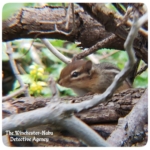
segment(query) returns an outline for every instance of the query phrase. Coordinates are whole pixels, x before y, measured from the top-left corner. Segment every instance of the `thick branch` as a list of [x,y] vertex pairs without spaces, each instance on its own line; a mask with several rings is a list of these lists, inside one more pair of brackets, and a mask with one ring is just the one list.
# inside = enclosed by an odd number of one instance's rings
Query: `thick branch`
[[[128,114],[139,99],[142,94],[144,93],[145,89],[127,89],[129,90],[121,91],[123,92],[113,94],[113,97],[103,104],[100,104],[93,108],[82,112],[74,114],[83,121],[89,124],[105,123],[109,121],[110,122],[117,122],[117,120],[121,117],[123,117]],[[23,98],[19,98],[14,101],[9,100],[10,106],[11,104],[13,108],[14,106],[20,113],[25,112],[21,110],[23,110],[30,111],[39,108],[44,107],[50,103],[48,102],[55,100],[55,99],[53,96],[50,100],[49,98],[37,97],[38,98],[30,97],[31,98],[21,97]],[[79,103],[90,99],[94,96],[92,95],[86,95],[88,96],[80,97],[64,97],[60,98],[62,102],[68,101],[70,103]],[[7,104],[3,103],[3,116],[5,119],[5,115],[12,115],[12,108],[10,109]],[[5,113],[6,111],[7,113],[7,114]]]
[[[133,40],[136,36],[138,31],[137,20],[136,21],[132,29],[131,30],[126,42],[126,44],[125,44],[127,49],[126,50],[129,56],[129,60],[125,68],[115,77],[114,81],[110,86],[104,93],[100,95],[96,95],[91,98],[90,100],[84,101],[80,103],[72,104],[67,104],[63,103],[60,105],[55,103],[51,104],[51,110],[49,107],[49,111],[53,114],[54,112],[52,111],[56,111],[57,112],[55,115],[52,115],[52,118],[49,117],[50,120],[55,121],[54,117],[56,117],[56,118],[63,112],[79,112],[82,110],[83,110],[94,107],[95,106],[100,103],[101,103],[107,99],[112,96],[113,93],[119,84],[121,82],[125,79],[130,71],[134,65],[135,61],[135,57],[134,52],[132,47],[133,41]],[[38,120],[33,121],[33,123],[31,120],[29,121],[31,126],[33,125],[34,127],[36,121],[36,125]],[[49,113],[44,110],[43,109],[43,114],[48,117]],[[37,117],[35,114],[39,114],[39,112],[37,113],[31,115],[31,114],[28,116],[32,116],[32,115],[36,118]],[[7,125],[5,126],[4,127],[4,132],[9,126]],[[144,19],[143,24],[145,20],[146,21],[147,18]],[[11,126],[12,129],[15,129],[13,128],[15,127]],[[32,113],[33,111],[29,112],[27,113]],[[55,110],[52,109],[54,106]],[[40,110],[36,110],[34,111],[38,111]],[[60,107],[59,109],[57,108]],[[47,108],[46,110],[48,111]],[[21,117],[24,118],[26,117]],[[20,125],[19,123],[18,126]],[[21,115],[20,113],[19,115]],[[7,120],[7,118],[5,119]],[[5,122],[7,123],[7,121]]]
[[89,130],[89,127],[85,124],[82,122],[77,118],[73,116],[71,118],[67,118],[63,120],[62,119],[61,125],[65,127],[64,128],[71,132],[75,135],[81,139],[86,143],[91,146],[99,146],[108,147],[109,145],[106,141],[99,136],[95,131],[91,130]]
[[[111,32],[120,37],[121,39],[126,40],[128,34],[127,30],[124,25],[124,24],[120,26],[118,26],[118,23],[122,21],[119,18],[115,17],[115,13],[106,7],[105,4],[101,3],[77,3],[85,9],[83,10],[86,10],[89,14],[90,15],[99,22],[105,27],[106,31]],[[140,50],[137,51],[143,52],[141,51],[146,52],[145,46],[144,47],[143,41],[141,44],[139,40],[141,38],[135,38],[134,45],[135,50],[138,49]],[[146,54],[145,57],[145,59],[147,54],[145,53]],[[142,48],[139,49],[139,47],[140,47]],[[142,54],[143,56],[144,54],[144,53]]]
[[[129,59],[124,69],[115,77],[114,81],[110,86],[104,93],[100,95],[96,95],[92,98],[89,100],[76,104],[71,104],[61,103],[58,101],[49,104],[47,107],[28,112],[8,117],[4,119],[3,120],[3,133],[4,135],[6,130],[10,130],[12,131],[16,129],[23,129],[26,127],[31,127],[36,126],[40,124],[49,124],[51,123],[59,125],[64,127],[68,129],[69,131],[70,125],[65,120],[66,118],[71,119],[71,118],[70,114],[74,112],[79,112],[93,107],[105,101],[112,96],[113,93],[120,83],[125,79],[132,69],[133,68],[136,61],[134,52],[133,47],[133,41],[135,38],[138,32],[139,27],[139,23],[142,24],[146,21],[147,21],[147,17],[145,14],[141,19],[137,20],[135,17],[135,21],[131,29],[126,41],[125,46]],[[82,133],[77,135],[79,137],[85,141],[86,141],[88,145],[94,146],[90,143],[93,143],[88,136],[84,139],[84,136],[82,136]],[[81,123],[79,127],[75,126],[75,131],[79,131],[77,128],[83,127],[83,123]],[[87,136],[90,132],[93,136],[95,136],[93,132],[92,132],[90,128],[88,128]],[[97,140],[101,141],[101,137],[96,136],[99,139],[93,139],[95,144]],[[107,144],[104,144],[100,146],[103,146]],[[73,132],[74,133],[75,132],[71,130],[71,132]]]
[[147,89],[139,101],[134,107],[128,116],[127,116],[123,119],[119,121],[119,125],[118,127],[111,135],[108,139],[107,141],[113,145],[116,146],[122,146],[127,144],[127,146],[130,146],[135,143],[140,141],[144,136],[144,124],[147,123],[148,119],[148,91]]
[[[5,21],[3,21],[3,41],[7,41],[22,38],[52,38],[66,40],[73,42],[76,41],[81,42],[80,46],[84,48],[87,48],[92,46],[98,42],[106,38],[111,35],[111,33],[106,31],[104,27],[97,21],[95,20],[86,13],[79,7],[75,7],[75,15],[74,15],[70,11],[69,25],[67,29],[66,28],[66,18],[64,8],[60,7],[54,8],[55,7],[50,7],[46,6],[48,7],[38,8],[24,8],[17,13],[16,15],[9,19]],[[144,46],[146,46],[141,43],[144,43],[142,38],[139,37],[135,42],[134,45],[136,53],[137,56],[147,62],[148,56]],[[124,50],[123,45],[125,38],[121,38],[117,36],[113,42],[110,41],[103,45],[103,48],[108,48],[113,49],[111,48],[122,50],[123,48]],[[124,37],[125,36],[126,38],[127,34],[127,29],[125,29],[119,35]],[[73,16],[74,16],[75,19],[75,25],[73,25]],[[116,31],[120,30],[120,26],[119,29],[117,28],[112,29]],[[56,25],[58,30],[56,31],[55,29]],[[111,22],[111,18],[109,16],[110,20],[109,22]],[[110,23],[109,26],[113,25]],[[73,26],[74,28],[72,32],[72,30]],[[125,31],[126,34],[124,34],[124,31]],[[105,18],[101,18],[104,19],[105,21]]]
[[[89,47],[96,43],[97,42],[107,37],[111,33],[106,32],[104,28],[101,25],[101,24],[94,20],[88,15],[83,12],[82,8],[78,7],[75,8],[75,26],[74,24],[73,26],[73,21],[72,12],[70,12],[69,21],[69,25],[67,29],[66,28],[66,22],[67,22],[65,14],[64,8],[60,7],[51,7],[45,6],[47,7],[35,8],[24,8],[21,10],[14,16],[8,20],[4,21],[3,22],[3,41],[7,41],[22,38],[53,38],[58,39],[67,40],[72,42],[77,41],[81,42],[81,46],[85,47]],[[120,41],[122,44],[117,45],[119,49],[123,49],[123,42],[124,41]],[[59,31],[55,31],[56,27],[56,24]],[[73,27],[74,26],[74,30],[72,33],[71,31]],[[117,48],[115,44],[113,44],[115,48]],[[90,38],[89,36],[90,33]]]

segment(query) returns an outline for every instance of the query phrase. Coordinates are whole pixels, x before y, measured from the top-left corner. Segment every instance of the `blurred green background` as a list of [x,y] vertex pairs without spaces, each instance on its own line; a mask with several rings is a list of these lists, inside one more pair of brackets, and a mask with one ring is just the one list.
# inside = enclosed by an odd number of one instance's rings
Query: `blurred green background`
[[[20,68],[19,70],[21,73],[22,80],[26,83],[30,85],[30,94],[34,96],[43,96],[47,97],[51,96],[51,92],[47,84],[47,80],[50,74],[55,80],[57,80],[62,69],[65,65],[65,64],[56,57],[43,45],[39,39],[35,39],[33,43],[33,39],[19,39],[21,40],[16,40],[12,41],[12,46],[14,51],[13,56],[16,62],[20,64]],[[89,59],[101,62],[105,61],[113,63],[121,69],[123,69],[128,59],[127,58],[126,52],[112,49],[100,49],[94,54],[85,59]],[[2,14],[3,20],[7,19],[18,10],[24,7],[33,7],[49,5],[62,5],[62,3],[26,3],[8,3],[3,6],[3,10]],[[62,53],[68,57],[72,58],[74,54],[76,54],[82,51],[79,47],[78,49],[77,44],[66,41],[52,39],[48,40]],[[144,71],[141,75],[137,76],[135,80],[134,81],[133,87],[140,87],[144,88],[148,86],[148,71]],[[76,94],[70,89],[65,88],[58,85],[57,85],[61,95],[68,95],[72,96]],[[8,62],[9,60],[6,51],[7,50],[5,41],[2,44],[2,63]],[[19,88],[19,86],[18,81],[14,81],[13,86],[13,87],[9,93],[10,93],[14,91]],[[140,63],[139,70],[143,65],[144,67],[144,62],[141,61]],[[115,9],[109,5],[107,6],[113,9]],[[3,70],[4,76],[5,78],[5,74]]]

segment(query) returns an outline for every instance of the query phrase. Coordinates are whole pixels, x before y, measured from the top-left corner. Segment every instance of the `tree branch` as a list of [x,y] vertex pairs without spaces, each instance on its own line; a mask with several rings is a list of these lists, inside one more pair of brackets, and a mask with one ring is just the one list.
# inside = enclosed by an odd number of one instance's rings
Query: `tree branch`
[[26,85],[25,85],[16,91],[6,96],[3,96],[2,98],[2,102],[6,101],[12,98],[21,94],[27,90],[28,86]]
[[94,131],[90,129],[89,128],[89,127],[77,118],[74,116],[67,118],[62,120],[61,123],[62,126],[70,132],[72,133],[89,145],[92,146],[101,146],[106,147],[111,146],[102,138]]
[[[5,45],[7,45],[7,53],[9,57],[10,62],[12,69],[13,72],[20,85],[22,88],[26,86],[25,85],[22,80],[20,76],[20,74],[17,68],[14,60],[13,59],[12,53],[13,53],[11,46],[11,43],[9,42]],[[28,89],[29,88],[25,88],[25,93],[24,91],[25,95],[26,96],[30,96]]]
[[[105,4],[101,3],[78,3],[79,5],[83,7],[85,11],[87,11],[89,15],[90,15],[99,22],[105,27],[106,31],[111,32],[118,36],[122,39],[124,40],[126,39],[128,34],[127,29],[125,29],[124,25],[118,26],[117,23],[122,21],[119,18],[115,17],[115,13],[111,10],[106,7]],[[146,51],[145,47],[146,46],[142,45],[143,43],[144,42],[140,43],[139,42],[139,38],[135,38],[134,41],[135,39],[134,43],[137,43],[137,45],[135,44],[132,46],[136,49],[134,50],[138,49],[138,44],[141,44],[140,47],[141,47],[138,51]],[[135,52],[139,53],[137,51]],[[137,53],[136,55],[138,55]],[[145,56],[146,58],[146,55]]]
[[109,42],[110,45],[110,41],[112,44],[114,40],[115,41],[117,37],[115,37],[117,36],[113,34],[111,35],[105,39],[97,43],[91,47],[87,50],[84,50],[84,51],[80,53],[75,56],[77,59],[81,59],[95,52],[101,48],[106,47],[106,46]]
[[42,44],[46,44],[45,45],[54,55],[67,64],[71,62],[71,59],[68,58],[59,52],[47,39],[42,39],[40,40],[44,43]]
[[142,138],[143,140],[144,134],[144,129],[143,131],[144,125],[148,120],[148,90],[146,90],[144,94],[143,94],[141,98],[138,102],[134,107],[130,113],[125,118],[121,119],[120,120],[118,124],[118,128],[111,134],[111,136],[106,140],[114,146],[124,146],[122,145],[130,146],[135,143],[141,141]]
[[[48,6],[37,8],[24,8],[17,13],[17,14],[5,21],[3,21],[2,29],[3,35],[3,41],[14,40],[14,39],[25,38],[36,38],[34,37],[43,38],[53,38],[58,39],[67,40],[72,42],[77,41],[81,43],[82,44],[78,45],[84,48],[88,48],[94,45],[98,42],[103,41],[104,39],[109,37],[112,33],[106,31],[104,27],[97,21],[94,19],[89,15],[80,7],[76,5],[74,11],[74,15],[72,15],[73,11],[70,14],[69,24],[68,29],[65,28],[66,24],[66,17],[65,13],[64,8],[60,7],[52,7]],[[147,51],[144,44],[148,40],[144,38],[140,36],[137,36],[139,37],[135,39],[134,46],[136,53],[136,55],[147,63],[148,59]],[[103,48],[105,48],[123,50],[123,45],[125,38],[121,38],[117,36],[116,37],[112,43],[111,41],[103,45]],[[129,28],[125,28],[125,31],[120,27],[112,29],[120,35],[120,36],[127,37],[128,32],[127,29]],[[101,21],[102,19],[105,23],[105,18],[111,18],[108,21],[107,25],[110,25],[110,29],[114,27],[110,24],[114,23],[110,21],[113,19],[109,15],[103,18],[103,14],[101,15]],[[57,26],[58,31],[56,33],[55,27]],[[122,20],[118,20],[119,23]],[[72,30],[73,28],[73,32],[71,32]],[[86,8],[83,9],[87,10]],[[86,5],[88,4],[83,4]]]
[[117,75],[116,76],[113,82],[102,95],[95,95],[91,100],[87,101],[77,104],[71,105],[73,104],[67,104],[71,106],[67,108],[69,110],[67,111],[74,110],[76,112],[78,112],[85,109],[88,109],[95,106],[100,103],[106,100],[111,97],[115,90],[118,86],[127,76],[130,72],[134,66],[134,65],[136,62],[135,54],[133,48],[133,42],[138,33],[139,25],[140,24],[142,24],[147,21],[147,14],[145,14],[144,17],[140,18],[137,22],[137,15],[135,18],[133,25],[131,29],[124,45],[125,45],[125,48],[128,55],[128,61],[124,69]]
[[[132,27],[125,43],[126,52],[127,52],[129,60],[128,60],[127,64],[123,70],[116,76],[113,82],[109,87],[103,94],[94,96],[89,100],[74,104],[63,103],[58,101],[52,102],[47,106],[44,108],[39,109],[32,111],[19,114],[8,117],[4,119],[3,120],[3,134],[5,134],[6,130],[10,130],[12,131],[20,129],[24,129],[26,128],[44,124],[56,124],[62,126],[67,129],[71,132],[74,133],[77,131],[79,137],[85,141],[89,145],[93,146],[93,144],[97,144],[94,146],[98,146],[98,141],[101,141],[101,137],[96,136],[94,132],[89,128],[88,127],[87,134],[83,132],[80,133],[78,128],[79,128],[85,125],[83,123],[79,124],[77,120],[79,126],[74,126],[74,131],[69,129],[70,127],[69,122],[68,124],[69,119],[72,119],[70,114],[74,112],[79,112],[83,110],[91,108],[105,101],[112,96],[113,93],[118,86],[127,76],[130,72],[134,66],[136,60],[133,48],[133,41],[138,33],[139,25],[142,25],[146,20],[147,22],[147,16],[145,15],[137,21],[137,16],[135,19]],[[99,139],[92,139],[85,135],[89,135],[89,133],[90,133],[98,138]],[[108,144],[107,143],[106,143],[100,146],[103,146]],[[74,119],[70,121],[74,122]]]

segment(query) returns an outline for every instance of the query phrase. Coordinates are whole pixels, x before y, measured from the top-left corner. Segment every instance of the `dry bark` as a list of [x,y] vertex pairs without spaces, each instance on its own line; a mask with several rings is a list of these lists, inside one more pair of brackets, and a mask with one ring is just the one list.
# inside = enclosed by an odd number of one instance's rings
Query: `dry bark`
[[[118,122],[118,128],[114,131],[113,132],[110,137],[109,137],[107,141],[113,146],[130,146],[135,143],[141,142],[146,136],[146,132],[148,131],[144,131],[144,126],[147,122],[148,124],[148,90],[146,90],[140,99],[129,114],[125,117],[124,118],[120,118]],[[141,113],[138,113],[139,112]]]
[[[133,107],[138,101],[143,93],[144,93],[145,89],[144,89],[138,88],[140,89],[130,89],[114,94],[112,98],[106,102],[97,106],[93,108],[76,114],[80,119],[86,123],[105,139],[107,139],[112,132],[113,132],[116,127],[118,119],[125,116],[131,111]],[[54,132],[55,136],[49,136],[49,138],[51,142],[46,143],[44,142],[39,142],[41,143],[32,142],[33,146],[85,146],[85,144],[80,141],[79,141],[72,135],[66,131],[65,131],[59,127],[54,126],[54,127],[47,125],[43,125],[45,126],[40,126],[32,128],[26,129],[29,131],[42,131],[40,130],[50,131]],[[46,98],[40,97],[36,98],[32,97],[30,99],[25,97],[11,101],[13,100],[8,101],[3,103],[3,117],[6,117],[15,113],[20,113],[26,111],[31,111],[40,107],[44,107],[49,103],[50,99],[51,98]],[[87,95],[89,96],[79,97],[65,97],[61,98],[63,102],[70,103],[78,103],[89,99],[93,96],[91,95]],[[27,143],[29,147],[31,143]],[[147,127],[145,127],[145,132],[147,129]],[[14,145],[19,143],[13,143]]]
[[[121,26],[117,27],[117,21],[122,21],[120,20],[114,21],[115,19],[112,14],[110,15],[109,13],[104,15],[103,13],[95,15],[91,12],[92,4],[80,4],[89,14],[86,13],[81,7],[77,6],[75,8],[75,14],[74,12],[75,20],[75,24],[73,24],[73,19],[72,12],[70,12],[69,26],[70,27],[66,28],[66,19],[65,12],[64,8],[60,7],[53,7],[47,6],[40,8],[25,8],[21,9],[18,13],[11,18],[7,20],[2,22],[3,32],[3,41],[8,41],[21,38],[52,38],[66,40],[73,42],[77,41],[82,43],[79,46],[86,48],[90,47],[100,41],[106,38],[111,35],[111,32],[117,35],[114,39],[106,43],[102,48],[108,48],[113,49],[111,48],[122,50],[124,49],[123,45],[125,40],[128,33],[128,26]],[[148,57],[146,49],[146,45],[147,41],[142,35],[140,35],[135,39],[134,46],[136,53],[136,55],[147,63]],[[101,16],[100,18],[97,16]],[[54,26],[57,25],[57,29],[56,26]]]
[[[75,7],[75,24],[73,24],[73,16],[70,11],[69,27],[66,28],[65,12],[63,8],[59,7],[25,8],[19,11],[16,15],[9,19],[3,22],[3,41],[7,41],[22,38],[53,38],[66,40],[74,42],[75,41],[79,41],[82,43],[78,46],[86,47],[90,47],[95,44],[99,41],[104,40],[113,33],[117,36],[112,40],[103,45],[103,47],[108,48],[123,49],[123,45],[127,35],[128,35],[127,26],[121,26],[117,27],[117,23],[120,21],[115,18],[112,13],[106,12],[106,14],[103,13],[96,4],[80,4],[84,9],[83,11],[80,7]],[[101,104],[91,109],[74,114],[89,125],[102,136],[106,139],[110,135],[114,129],[119,118],[127,115],[131,111],[133,107],[138,101],[145,89],[130,89],[120,93],[114,94],[112,98],[106,103]],[[6,117],[15,113],[19,113],[27,111],[31,111],[40,107],[45,107],[49,102],[51,98],[21,98],[14,101],[11,100],[7,102],[3,103],[3,117]],[[69,134],[64,136],[64,131],[55,127],[50,128],[49,126],[43,127],[42,125],[42,129],[55,131],[56,135],[57,136],[49,137],[51,142],[43,145],[42,146],[85,146],[85,144],[77,140],[76,138]],[[145,43],[148,41],[143,36],[139,35],[134,42],[134,46],[137,56],[147,62],[147,52]],[[92,95],[81,97],[72,98],[74,97],[61,98],[63,102],[70,103],[78,103],[84,100],[91,99]],[[41,146],[40,144],[35,144],[34,142],[33,146]],[[36,127],[37,130],[40,130],[40,127]],[[31,131],[36,128],[30,128]],[[85,10],[89,13],[88,14],[84,11]],[[60,140],[59,138],[63,138]]]
[[[102,123],[113,122],[118,120],[118,118],[123,117],[129,113],[133,107],[137,102],[143,93],[144,93],[145,89],[139,88],[135,89],[128,89],[119,93],[114,94],[112,98],[106,102],[99,105],[93,108],[76,114],[77,118],[78,117],[85,122],[89,124]],[[22,97],[24,98],[19,98],[14,101],[11,100],[3,103],[3,112],[5,112],[10,115],[15,113],[19,113],[27,111],[29,111],[42,107],[44,107],[50,102],[51,98],[47,98],[39,97],[37,98],[33,97],[27,98],[29,97]],[[89,99],[94,95],[86,95],[88,96],[80,97],[63,97],[60,99],[64,102],[69,103],[78,103]],[[11,109],[9,108],[12,107]]]

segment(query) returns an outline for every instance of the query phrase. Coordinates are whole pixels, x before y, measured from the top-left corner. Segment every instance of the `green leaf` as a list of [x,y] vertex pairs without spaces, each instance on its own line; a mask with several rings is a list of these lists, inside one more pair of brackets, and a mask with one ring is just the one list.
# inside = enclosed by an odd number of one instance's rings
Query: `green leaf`
[[145,72],[143,72],[139,77],[138,75],[134,81],[134,85],[133,83],[134,87],[146,88],[148,85],[148,74],[146,70]]
[[24,83],[29,84],[33,82],[34,82],[34,81],[29,74],[24,74],[22,75],[21,76],[21,77]]
[[63,47],[64,41],[62,40],[50,40],[50,42],[53,46],[58,47]]
[[57,87],[62,94],[65,95],[66,95],[70,96],[68,95],[72,96],[76,96],[77,95],[73,92],[74,91],[68,88],[63,87],[57,84]]
[[9,59],[9,58],[6,52],[6,43],[2,43],[2,61],[8,61]]
[[42,92],[41,92],[44,96],[49,97],[47,96],[51,97],[52,93],[51,95],[51,91],[49,87],[43,87]]
[[[29,74],[22,74],[24,75],[20,75],[21,79],[22,79],[23,83],[27,84],[31,84],[33,81],[34,83],[34,81]],[[14,89],[16,89],[20,87],[20,85],[17,79],[14,84]]]
[[24,4],[22,3],[7,3],[3,6],[2,15],[2,19],[5,20],[12,16],[15,12],[24,6]]

